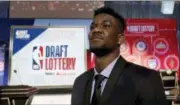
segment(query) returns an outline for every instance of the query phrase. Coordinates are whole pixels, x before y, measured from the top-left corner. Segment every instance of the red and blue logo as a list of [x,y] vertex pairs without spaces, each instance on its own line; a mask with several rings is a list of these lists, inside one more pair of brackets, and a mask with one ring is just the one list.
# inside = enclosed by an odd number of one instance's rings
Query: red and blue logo
[[66,56],[68,55],[68,45],[41,45],[39,46],[33,46],[32,49],[32,69],[35,70],[74,70],[75,68],[76,61],[76,57],[70,57]]
[[32,69],[35,70],[39,70],[43,69],[43,59],[44,53],[43,55],[44,50],[43,46],[34,46],[33,48],[32,55],[33,53],[32,58]]

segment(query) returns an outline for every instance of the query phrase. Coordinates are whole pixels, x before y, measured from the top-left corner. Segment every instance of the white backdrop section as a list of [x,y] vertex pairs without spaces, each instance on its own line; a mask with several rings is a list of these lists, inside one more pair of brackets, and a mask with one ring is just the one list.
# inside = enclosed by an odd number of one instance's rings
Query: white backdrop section
[[[60,86],[73,85],[75,78],[85,71],[86,70],[86,66],[85,43],[85,37],[86,31],[85,27],[69,27],[71,28],[65,27],[61,27],[56,28],[54,27],[52,28],[47,28],[47,30],[42,33],[19,51],[11,57],[11,68],[10,72],[11,72],[10,76],[9,85],[19,85],[19,84],[35,86]],[[32,67],[32,50],[34,46],[50,46],[64,45],[68,45],[67,52],[67,57],[72,57],[76,58],[75,69],[73,70],[43,70],[45,69],[39,70],[33,70]],[[14,70],[17,70],[17,73],[14,73]],[[52,75],[46,75],[48,74],[54,74]],[[61,75],[56,75],[58,73]],[[47,58],[43,58],[41,59],[45,59]],[[46,64],[42,65],[45,66],[45,65]]]
[[88,34],[90,30],[90,25],[92,21],[92,19],[35,19],[34,24],[34,26],[57,26],[55,27],[59,26],[57,27],[62,26],[85,26],[86,28],[85,43],[86,50],[87,49],[89,49],[89,47]]

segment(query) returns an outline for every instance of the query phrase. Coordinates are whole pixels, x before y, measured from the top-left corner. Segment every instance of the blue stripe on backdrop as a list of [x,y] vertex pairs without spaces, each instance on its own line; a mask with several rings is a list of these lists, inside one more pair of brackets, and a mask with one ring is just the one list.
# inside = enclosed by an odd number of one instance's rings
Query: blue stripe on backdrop
[[[45,31],[46,31],[46,28],[42,29],[33,29],[25,28],[21,27],[23,28],[14,28],[13,31],[13,35],[15,35],[13,38],[14,42],[13,43],[13,55],[19,51],[28,44],[34,39],[39,36],[36,35],[39,35]],[[17,38],[17,35],[20,30],[21,32],[24,31],[24,30],[28,32],[27,34],[29,34],[31,38],[26,38],[28,39],[24,40]],[[17,47],[14,47],[15,46]]]

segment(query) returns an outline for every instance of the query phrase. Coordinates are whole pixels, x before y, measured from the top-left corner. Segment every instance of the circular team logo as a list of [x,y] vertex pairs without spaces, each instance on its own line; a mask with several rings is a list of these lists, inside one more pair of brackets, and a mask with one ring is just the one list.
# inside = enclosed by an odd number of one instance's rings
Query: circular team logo
[[121,54],[126,53],[127,50],[128,52],[129,46],[128,48],[128,43],[126,41],[124,44],[123,42],[120,46],[120,52]]
[[173,55],[169,55],[165,58],[164,62],[165,68],[168,69],[172,70],[173,69],[178,70],[179,66],[179,60],[177,56]]
[[145,42],[143,41],[137,41],[136,44],[136,49],[141,52],[144,52],[147,48],[147,46]]
[[169,45],[167,41],[163,38],[158,38],[160,39],[156,39],[154,42],[154,48],[155,52],[161,54],[165,54],[169,49]]
[[0,61],[0,71],[4,71],[4,62],[2,61]]
[[155,56],[151,56],[147,57],[147,59],[145,61],[145,66],[151,69],[158,70],[160,67],[160,62],[159,58],[158,58]]

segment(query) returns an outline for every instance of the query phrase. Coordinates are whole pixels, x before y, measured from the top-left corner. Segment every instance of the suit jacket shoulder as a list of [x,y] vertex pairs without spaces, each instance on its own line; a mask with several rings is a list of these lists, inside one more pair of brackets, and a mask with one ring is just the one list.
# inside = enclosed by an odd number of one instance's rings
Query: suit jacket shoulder
[[84,97],[86,96],[84,96],[85,88],[86,84],[89,79],[89,77],[93,75],[93,70],[88,70],[90,71],[87,71],[83,73],[75,79],[73,86],[72,93],[71,101],[71,105],[82,105]]
[[149,105],[151,104],[156,105],[160,104],[167,105],[167,102],[163,87],[162,82],[160,75],[161,74],[157,71],[153,70],[128,62],[127,64],[126,62],[126,67],[125,67],[128,73],[131,74],[132,79],[136,88],[137,98],[138,96],[137,101],[139,103],[145,103],[141,105]]
[[88,78],[88,77],[92,72],[93,74],[93,70],[89,70],[85,72],[78,76],[75,80],[75,82],[81,81],[83,79]]
[[146,77],[159,73],[156,71],[151,69],[138,65],[128,62],[126,64],[126,69],[127,67],[129,71],[137,75],[138,76],[142,77],[143,78],[148,78]]

